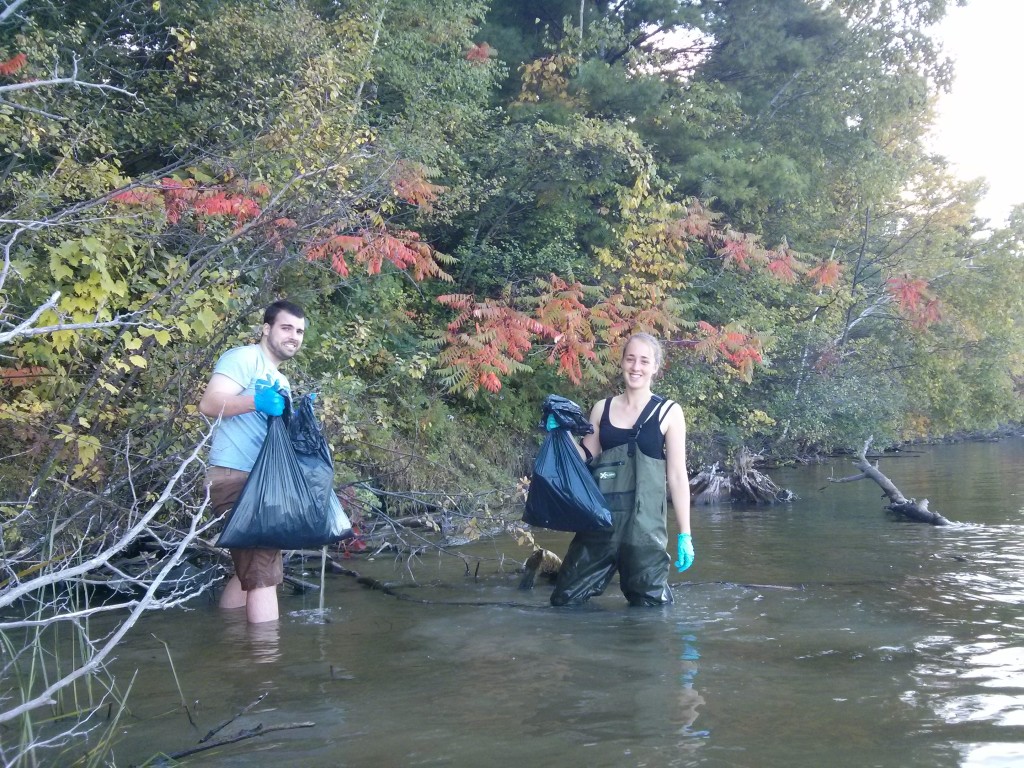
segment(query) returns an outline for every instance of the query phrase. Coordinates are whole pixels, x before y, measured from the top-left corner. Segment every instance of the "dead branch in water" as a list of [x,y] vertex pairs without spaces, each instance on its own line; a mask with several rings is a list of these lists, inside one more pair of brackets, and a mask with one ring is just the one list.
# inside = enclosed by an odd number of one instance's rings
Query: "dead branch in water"
[[878,469],[878,462],[873,464],[865,457],[873,440],[873,436],[867,439],[854,464],[861,472],[859,474],[842,478],[830,478],[829,481],[835,483],[845,483],[867,478],[872,480],[881,487],[885,495],[891,502],[886,508],[893,512],[904,516],[916,522],[921,522],[939,526],[948,525],[949,521],[940,514],[928,509],[928,499],[923,499],[919,502],[912,498],[906,498],[893,482]]
[[265,727],[261,723],[253,728],[240,731],[234,735],[214,742],[205,743],[200,746],[167,755],[166,757],[171,760],[179,760],[183,758],[200,752],[268,734],[272,732],[295,729],[316,727],[314,722],[300,722],[290,724],[274,725]]

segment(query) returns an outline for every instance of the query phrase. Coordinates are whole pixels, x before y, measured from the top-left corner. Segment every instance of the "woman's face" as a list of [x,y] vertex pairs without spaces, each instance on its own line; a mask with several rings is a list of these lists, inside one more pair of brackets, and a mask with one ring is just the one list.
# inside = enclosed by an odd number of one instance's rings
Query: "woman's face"
[[621,365],[626,386],[630,388],[638,388],[650,387],[652,379],[658,369],[655,351],[649,343],[640,339],[633,339],[627,345],[622,358]]

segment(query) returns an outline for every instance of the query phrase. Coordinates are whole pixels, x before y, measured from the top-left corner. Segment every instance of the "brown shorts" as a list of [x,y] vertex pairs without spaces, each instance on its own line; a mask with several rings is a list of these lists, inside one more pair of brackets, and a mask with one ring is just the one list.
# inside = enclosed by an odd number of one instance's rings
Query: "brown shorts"
[[[281,551],[276,549],[229,549],[237,576],[244,591],[265,587],[275,587],[283,581],[283,565]],[[219,466],[209,466],[206,475],[210,491],[210,501],[215,516],[229,512],[240,494],[248,476],[247,472]]]

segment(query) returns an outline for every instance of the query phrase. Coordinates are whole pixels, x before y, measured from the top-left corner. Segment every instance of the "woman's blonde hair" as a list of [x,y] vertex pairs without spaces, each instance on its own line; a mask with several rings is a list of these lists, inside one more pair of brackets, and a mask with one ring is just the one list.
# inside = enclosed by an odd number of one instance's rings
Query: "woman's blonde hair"
[[639,332],[630,336],[627,340],[623,348],[622,355],[620,359],[624,359],[629,344],[635,340],[641,341],[650,346],[653,351],[656,368],[660,369],[662,365],[664,355],[661,343],[657,338],[650,334],[645,332]]

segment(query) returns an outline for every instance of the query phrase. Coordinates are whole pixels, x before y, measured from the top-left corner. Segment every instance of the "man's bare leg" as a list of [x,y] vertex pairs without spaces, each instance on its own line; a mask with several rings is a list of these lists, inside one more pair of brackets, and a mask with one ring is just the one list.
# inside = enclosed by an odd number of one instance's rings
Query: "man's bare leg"
[[233,575],[229,580],[221,594],[219,601],[219,607],[222,609],[233,609],[245,607],[247,604],[247,596],[246,592],[242,590],[240,582],[237,576]]
[[247,619],[249,623],[259,623],[277,620],[279,616],[279,612],[276,586],[254,588],[244,593]]

